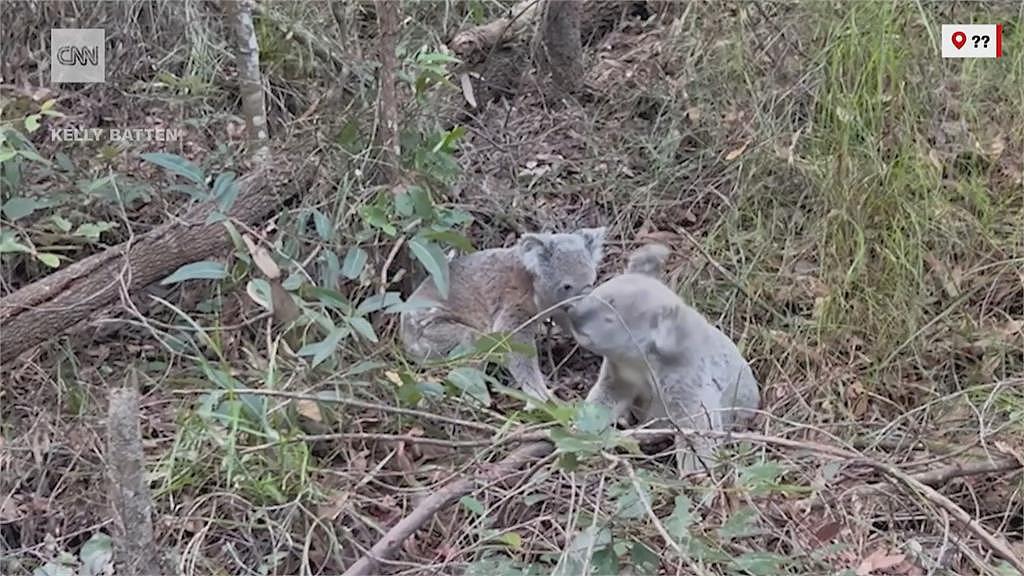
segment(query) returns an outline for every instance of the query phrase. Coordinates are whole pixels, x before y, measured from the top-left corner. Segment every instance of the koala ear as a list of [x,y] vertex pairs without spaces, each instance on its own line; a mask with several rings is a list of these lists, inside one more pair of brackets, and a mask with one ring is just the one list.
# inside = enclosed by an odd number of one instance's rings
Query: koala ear
[[603,245],[606,233],[606,227],[599,227],[597,228],[584,228],[577,231],[576,233],[583,238],[585,246],[590,253],[595,267],[601,262],[603,255]]
[[548,258],[548,236],[543,234],[528,233],[523,235],[518,242],[517,247],[519,257],[526,269],[534,273],[538,273]]

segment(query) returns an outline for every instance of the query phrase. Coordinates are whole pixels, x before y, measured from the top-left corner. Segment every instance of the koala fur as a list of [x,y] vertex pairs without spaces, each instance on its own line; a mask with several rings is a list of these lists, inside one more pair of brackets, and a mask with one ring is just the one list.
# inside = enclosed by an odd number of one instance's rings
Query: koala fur
[[[418,361],[443,358],[459,345],[470,345],[483,335],[495,332],[512,332],[543,310],[592,289],[603,253],[604,227],[581,229],[572,233],[544,234],[524,234],[515,247],[483,250],[454,259],[449,265],[450,277],[448,299],[441,298],[432,280],[426,279],[409,298],[436,302],[437,306],[402,313],[400,320],[400,339],[406,352]],[[512,341],[531,349],[532,355],[511,353],[508,357],[508,369],[516,384],[528,394],[542,401],[548,400],[551,395],[539,366],[535,343],[537,322],[512,335]],[[562,309],[552,313],[553,318],[568,330],[568,322]]]
[[[730,338],[716,328],[658,279],[668,251],[664,246],[652,245],[640,249],[631,257],[626,272],[599,285],[590,294],[568,307],[568,315],[575,338],[581,346],[604,357],[598,379],[585,401],[608,405],[617,421],[631,415],[641,423],[668,418],[681,427],[721,431],[732,429],[760,407],[759,386],[750,367]],[[694,439],[697,457],[709,465],[712,449],[717,443],[707,438]],[[699,463],[689,458],[679,466],[684,470],[695,470]]]

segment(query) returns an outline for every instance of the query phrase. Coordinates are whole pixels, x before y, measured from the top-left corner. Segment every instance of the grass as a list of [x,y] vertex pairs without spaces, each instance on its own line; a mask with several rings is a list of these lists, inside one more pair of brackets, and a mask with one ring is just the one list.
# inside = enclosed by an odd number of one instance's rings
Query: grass
[[[460,174],[454,181],[426,155],[463,105],[456,87],[431,89],[404,108],[405,143],[420,147],[407,172],[479,219],[469,230],[477,247],[501,246],[526,228],[608,224],[613,228],[606,273],[614,273],[639,233],[661,232],[679,255],[670,274],[683,297],[738,341],[765,387],[766,434],[862,446],[867,455],[918,471],[949,456],[906,444],[907,437],[964,447],[1013,446],[1024,438],[1024,335],[1019,324],[1024,313],[1024,33],[1020,3],[809,2],[694,6],[672,25],[633,23],[616,46],[586,53],[594,74],[612,58],[621,64],[583,105],[553,111],[526,93],[509,110],[496,103],[462,122],[470,129],[459,145]],[[164,544],[176,550],[187,573],[336,573],[415,505],[421,491],[506,450],[434,451],[410,442],[297,442],[301,434],[336,431],[478,438],[478,431],[388,411],[232,393],[231,388],[260,387],[279,392],[316,392],[388,406],[406,405],[414,389],[423,410],[496,427],[514,427],[512,402],[484,411],[459,394],[433,397],[445,373],[408,367],[396,352],[389,318],[374,317],[381,345],[351,337],[318,369],[289,352],[268,324],[229,329],[259,311],[203,284],[167,296],[189,317],[157,307],[151,329],[181,341],[196,340],[195,326],[204,327],[215,344],[177,355],[145,336],[98,359],[89,352],[72,353],[74,371],[41,357],[37,367],[5,377],[3,434],[12,456],[1,462],[4,477],[20,480],[4,492],[28,499],[27,486],[71,511],[70,497],[104,493],[98,459],[67,456],[103,452],[75,445],[73,430],[100,427],[105,381],[132,364],[143,372],[153,490],[165,530]],[[916,494],[867,498],[854,507],[844,490],[880,480],[856,466],[756,444],[737,446],[718,483],[677,480],[665,458],[640,458],[633,463],[654,514],[686,548],[686,562],[665,550],[623,469],[592,453],[562,458],[509,490],[489,484],[408,542],[397,570],[415,574],[427,562],[492,574],[568,570],[578,561],[611,569],[617,561],[645,567],[653,557],[668,573],[817,574],[854,568],[879,549],[902,555],[917,568],[939,574],[995,573],[983,547],[957,528],[952,549],[942,520]],[[371,184],[374,99],[371,82],[374,20],[353,4],[333,15],[324,3],[274,3],[274,7],[354,61],[345,88],[304,46],[264,20],[258,23],[273,131],[324,155],[325,181],[275,218],[283,265],[326,286],[354,245],[370,254],[366,274],[336,285],[354,303],[379,290],[379,269],[396,241],[367,223],[363,211],[381,192]],[[190,2],[191,27],[178,20],[148,40],[133,3],[114,14],[181,85],[146,87],[134,96],[179,121],[194,120],[196,162],[230,166],[231,60],[214,12]],[[75,535],[103,529],[104,515],[79,505],[74,514],[41,513],[62,527],[58,534],[21,518],[4,529],[1,565],[18,575],[82,543]],[[1020,539],[1021,477],[1016,475],[951,483],[941,489],[995,531]],[[402,49],[409,74],[419,73],[412,55],[499,6],[406,2]],[[1004,22],[1004,59],[942,61],[935,43],[941,23],[955,21]],[[577,353],[559,373],[578,397],[593,376],[595,361]],[[831,507],[796,516],[789,507],[812,492]],[[811,537],[833,522],[840,526],[827,546]],[[50,430],[52,447],[39,458],[38,430]],[[74,157],[95,172],[89,149]],[[5,277],[27,270],[5,261]],[[102,93],[115,108],[123,96]]]

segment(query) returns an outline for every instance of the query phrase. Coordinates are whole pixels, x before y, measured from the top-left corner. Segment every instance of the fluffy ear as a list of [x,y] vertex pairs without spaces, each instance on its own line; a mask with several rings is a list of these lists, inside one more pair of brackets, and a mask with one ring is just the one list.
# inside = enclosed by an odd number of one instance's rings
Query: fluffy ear
[[600,227],[596,228],[582,228],[575,233],[583,238],[585,246],[590,253],[594,263],[595,267],[601,262],[603,255],[603,245],[606,233],[606,227]]
[[669,250],[666,246],[659,244],[648,244],[634,251],[629,257],[626,272],[647,275],[660,279],[665,263],[669,254]]
[[518,242],[517,247],[519,257],[526,269],[534,273],[538,273],[548,259],[549,245],[549,237],[545,234],[528,233],[523,235]]

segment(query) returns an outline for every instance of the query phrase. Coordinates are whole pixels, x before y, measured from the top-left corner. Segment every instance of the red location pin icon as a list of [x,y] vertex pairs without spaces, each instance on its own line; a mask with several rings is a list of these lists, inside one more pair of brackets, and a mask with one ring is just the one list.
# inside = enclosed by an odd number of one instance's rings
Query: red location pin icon
[[958,31],[953,33],[952,38],[952,42],[958,50],[962,48],[965,44],[967,39],[965,32]]

